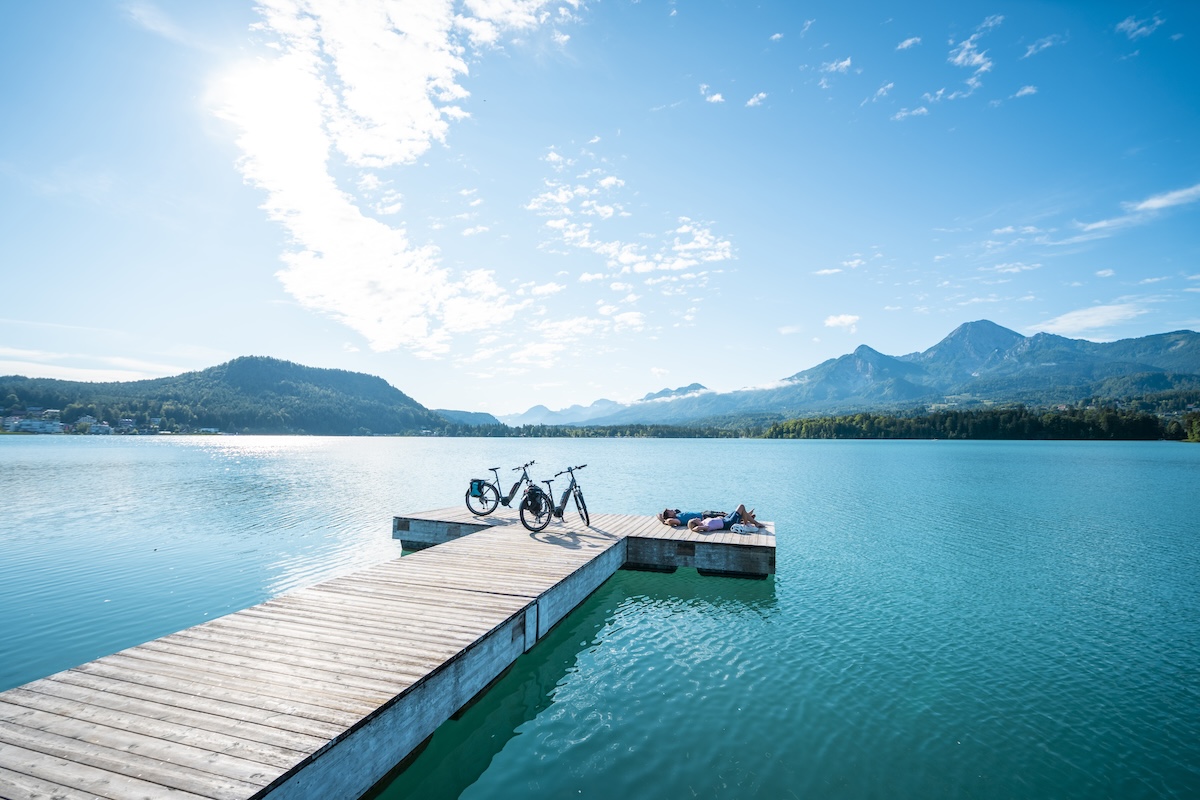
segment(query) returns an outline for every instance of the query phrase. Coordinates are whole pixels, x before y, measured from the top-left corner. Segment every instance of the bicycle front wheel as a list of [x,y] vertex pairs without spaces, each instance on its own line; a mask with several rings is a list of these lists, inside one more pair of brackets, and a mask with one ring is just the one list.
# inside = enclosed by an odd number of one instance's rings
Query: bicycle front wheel
[[531,495],[522,502],[519,512],[519,516],[523,525],[532,532],[538,532],[545,529],[549,524],[552,512],[552,502],[548,496],[539,493],[535,495]]
[[590,517],[580,488],[576,487],[574,494],[574,498],[577,509],[585,527],[590,527]]
[[492,484],[484,484],[480,487],[479,496],[473,496],[469,488],[465,496],[466,506],[473,515],[482,516],[489,514],[496,509],[499,503],[499,492]]

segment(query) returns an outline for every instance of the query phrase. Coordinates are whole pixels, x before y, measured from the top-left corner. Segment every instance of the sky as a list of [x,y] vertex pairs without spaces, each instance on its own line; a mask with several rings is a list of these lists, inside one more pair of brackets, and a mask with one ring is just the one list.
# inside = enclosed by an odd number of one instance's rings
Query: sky
[[1040,331],[1101,341],[1200,327],[1200,8],[1195,2],[688,2],[681,0],[407,0],[403,2],[98,0],[90,3],[13,3],[0,34],[0,374],[98,381],[161,378],[253,354],[379,375],[427,407],[510,414],[541,404],[557,409],[605,398],[624,402],[697,381],[716,391],[768,385],[865,344],[892,356],[927,349],[963,322],[985,318],[1029,336]]

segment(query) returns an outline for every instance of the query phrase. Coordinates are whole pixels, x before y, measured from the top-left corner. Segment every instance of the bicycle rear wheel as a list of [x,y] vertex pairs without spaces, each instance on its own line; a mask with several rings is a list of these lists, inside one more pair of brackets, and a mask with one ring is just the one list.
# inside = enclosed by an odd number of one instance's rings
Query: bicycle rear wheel
[[489,514],[496,509],[499,503],[499,492],[492,484],[484,484],[480,487],[479,496],[473,496],[469,487],[465,495],[466,506],[473,515],[482,516]]
[[519,516],[523,525],[532,532],[539,532],[547,527],[551,518],[553,504],[549,496],[538,490],[535,494],[532,490],[527,497],[522,501],[519,512]]
[[577,508],[585,527],[590,527],[590,517],[580,488],[576,487],[574,491],[574,497]]

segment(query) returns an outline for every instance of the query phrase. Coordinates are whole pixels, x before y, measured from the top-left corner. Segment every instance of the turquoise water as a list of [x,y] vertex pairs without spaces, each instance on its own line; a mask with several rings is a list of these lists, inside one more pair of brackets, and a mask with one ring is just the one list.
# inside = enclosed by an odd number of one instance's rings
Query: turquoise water
[[467,479],[485,467],[537,459],[535,477],[587,461],[581,481],[593,510],[646,514],[670,501],[682,507],[747,504],[778,524],[778,575],[764,582],[622,571],[602,587],[461,718],[443,725],[426,749],[381,795],[395,797],[961,797],[1196,797],[1200,786],[1200,447],[1166,443],[877,442],[355,439],[237,437],[167,438],[0,437],[0,687],[4,689],[400,553],[389,535],[392,514],[459,503]]

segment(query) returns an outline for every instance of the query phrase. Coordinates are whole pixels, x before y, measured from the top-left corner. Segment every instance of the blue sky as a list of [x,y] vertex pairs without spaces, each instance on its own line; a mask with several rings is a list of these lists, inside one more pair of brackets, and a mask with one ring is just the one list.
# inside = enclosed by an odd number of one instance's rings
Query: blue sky
[[624,401],[696,380],[718,391],[769,384],[864,343],[891,355],[926,349],[963,321],[986,318],[1016,330],[1107,340],[1200,326],[1200,6],[1192,2],[780,3],[479,0],[468,2],[269,2],[17,4],[0,34],[0,269],[0,374],[125,381],[204,368],[244,354],[378,374],[427,406],[509,413],[607,398]]

